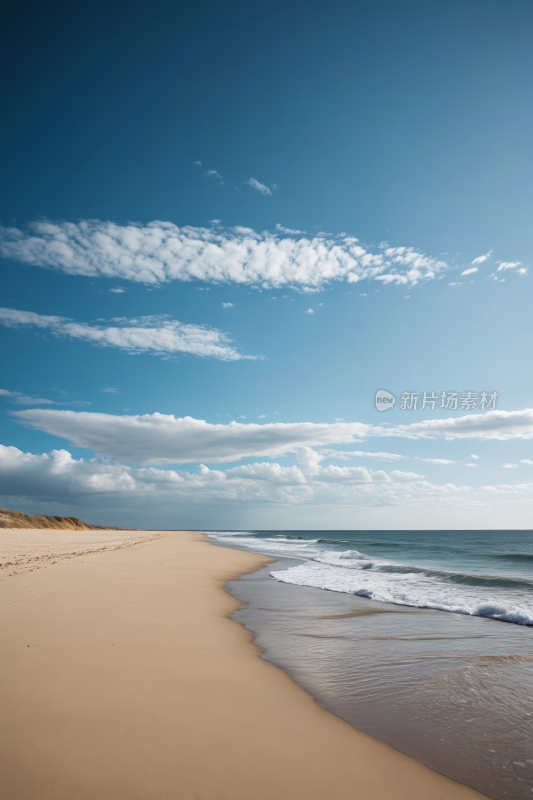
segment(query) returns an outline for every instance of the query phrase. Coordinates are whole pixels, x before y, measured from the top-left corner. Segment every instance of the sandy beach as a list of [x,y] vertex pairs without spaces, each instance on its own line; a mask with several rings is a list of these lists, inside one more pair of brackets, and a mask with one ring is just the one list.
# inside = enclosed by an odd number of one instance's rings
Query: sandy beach
[[267,557],[211,546],[203,535],[191,532],[86,532],[1,530],[1,560],[0,579],[1,649],[0,760],[2,795],[7,800],[211,800],[264,800],[274,798],[344,798],[412,800],[470,800],[484,796],[435,772],[357,730],[322,708],[283,671],[261,660],[248,632],[228,617],[240,604],[223,589],[226,583],[269,562]]

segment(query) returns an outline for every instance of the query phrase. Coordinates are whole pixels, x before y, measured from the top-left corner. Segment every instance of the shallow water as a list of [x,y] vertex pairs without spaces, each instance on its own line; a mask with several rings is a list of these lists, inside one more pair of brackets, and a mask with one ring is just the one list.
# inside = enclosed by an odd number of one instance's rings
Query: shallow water
[[[228,585],[232,594],[250,604],[236,613],[235,618],[254,632],[256,641],[264,650],[264,658],[282,667],[322,705],[357,727],[453,778],[500,800],[533,796],[533,628],[523,624],[512,624],[483,616],[383,602],[344,591],[331,591],[284,582],[283,574],[305,566],[303,548],[316,548],[317,532],[297,533],[293,544],[300,549],[300,559],[286,558]],[[500,594],[490,607],[520,607],[522,612],[531,603],[531,590],[527,588],[529,563],[526,558],[512,561],[512,570],[501,570],[499,556],[497,576],[506,593],[516,592],[512,600]],[[420,556],[414,566],[459,574],[444,541],[444,559],[429,555],[425,564]],[[216,536],[219,543],[238,544],[263,553],[270,537],[263,533],[259,542],[256,537]],[[493,554],[489,542],[476,565],[471,557],[462,574],[492,578],[485,565]],[[516,585],[504,582],[517,578],[516,563],[521,572],[518,598]],[[387,561],[394,548],[385,546],[379,562]],[[525,555],[531,543],[522,541],[520,553]],[[354,549],[353,537],[343,548]],[[464,581],[451,584],[463,589]]]

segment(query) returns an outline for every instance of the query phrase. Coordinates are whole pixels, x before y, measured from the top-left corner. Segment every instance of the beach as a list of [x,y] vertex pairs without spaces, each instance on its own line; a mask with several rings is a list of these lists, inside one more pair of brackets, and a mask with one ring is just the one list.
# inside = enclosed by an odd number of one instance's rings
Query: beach
[[[203,535],[192,532],[122,532],[118,549],[87,548],[92,533],[82,532],[81,555],[56,558],[44,568],[2,569],[0,582],[2,687],[0,720],[2,795],[10,800],[75,797],[79,800],[206,798],[236,800],[253,798],[343,798],[456,799],[484,796],[445,777],[354,728],[320,706],[283,671],[259,658],[260,652],[245,628],[227,617],[242,604],[223,589],[226,583],[270,563],[268,557],[208,544]],[[19,553],[28,557],[31,532],[2,530],[2,543],[17,541]],[[55,531],[40,533],[51,541]]]

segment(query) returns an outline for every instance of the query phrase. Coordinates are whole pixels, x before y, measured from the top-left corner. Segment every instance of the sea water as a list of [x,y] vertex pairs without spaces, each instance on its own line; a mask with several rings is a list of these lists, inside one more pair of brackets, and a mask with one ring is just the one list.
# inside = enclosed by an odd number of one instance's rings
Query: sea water
[[234,617],[252,631],[267,660],[282,667],[324,706],[357,727],[451,777],[501,800],[533,796],[533,531],[307,531],[213,532],[208,535],[216,543],[275,556],[279,561],[228,585],[232,594],[248,603]]

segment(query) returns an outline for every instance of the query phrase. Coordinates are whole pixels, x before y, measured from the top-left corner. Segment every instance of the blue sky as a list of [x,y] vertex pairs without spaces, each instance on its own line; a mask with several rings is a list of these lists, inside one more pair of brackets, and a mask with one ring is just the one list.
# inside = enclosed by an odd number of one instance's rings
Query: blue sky
[[[529,2],[460,2],[244,4],[94,3],[90,9],[22,3],[4,13],[2,55],[8,75],[1,161],[1,262],[0,503],[32,513],[63,513],[106,524],[175,528],[449,528],[530,527],[533,496],[533,403],[530,370],[532,155],[532,8]],[[420,409],[424,392],[458,392],[458,409]],[[398,402],[386,415],[375,410],[374,393],[380,388],[394,393]],[[482,391],[498,393],[497,411],[479,409]],[[416,411],[399,408],[403,391],[420,393]],[[477,391],[478,408],[460,409],[461,394]]]

